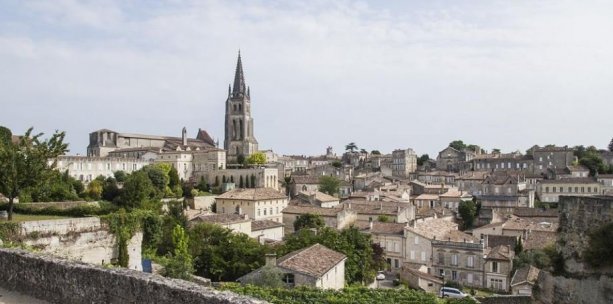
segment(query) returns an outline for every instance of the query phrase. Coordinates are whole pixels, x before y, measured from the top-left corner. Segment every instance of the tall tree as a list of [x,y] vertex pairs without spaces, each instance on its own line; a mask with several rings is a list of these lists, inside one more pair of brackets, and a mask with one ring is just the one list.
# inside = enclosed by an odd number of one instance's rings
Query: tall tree
[[465,150],[466,146],[462,140],[453,140],[449,145],[449,147],[451,147],[459,151]]
[[425,154],[421,155],[421,156],[417,158],[417,165],[421,166],[422,165],[427,161],[430,159],[428,154]]
[[308,229],[313,228],[317,229],[321,228],[325,226],[325,223],[323,219],[320,215],[317,215],[308,213],[298,217],[294,223],[294,230],[297,231],[307,228]]
[[347,144],[345,148],[347,152],[348,151],[353,152],[358,149],[357,145],[353,142],[352,142],[348,144]]
[[334,195],[338,193],[340,188],[340,180],[333,176],[321,176],[319,179],[319,191],[326,193],[330,195]]
[[154,199],[158,193],[146,172],[142,171],[136,171],[128,176],[124,184],[121,194],[120,205],[129,208],[138,208],[140,207],[149,200]]
[[613,152],[613,138],[612,138],[608,146],[609,151]]
[[471,228],[474,222],[475,216],[476,218],[477,207],[475,203],[471,200],[469,201],[462,201],[459,203],[458,210],[463,221],[464,229],[466,229]]
[[0,193],[2,193],[9,199],[8,212],[8,219],[12,221],[14,199],[18,197],[22,190],[28,187],[33,187],[42,182],[50,176],[56,166],[56,158],[68,151],[67,146],[64,142],[65,133],[57,131],[48,139],[42,140],[43,133],[32,135],[33,128],[28,129],[24,135],[17,141],[13,141],[12,134],[8,128],[0,127]]

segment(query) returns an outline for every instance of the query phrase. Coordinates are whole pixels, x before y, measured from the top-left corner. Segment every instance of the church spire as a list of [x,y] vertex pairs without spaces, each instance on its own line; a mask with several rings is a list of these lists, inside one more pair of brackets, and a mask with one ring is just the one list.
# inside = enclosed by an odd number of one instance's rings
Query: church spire
[[240,50],[239,49],[237,64],[235,74],[234,82],[233,86],[232,95],[236,96],[239,95],[245,95],[246,91],[246,87],[244,77],[240,52]]

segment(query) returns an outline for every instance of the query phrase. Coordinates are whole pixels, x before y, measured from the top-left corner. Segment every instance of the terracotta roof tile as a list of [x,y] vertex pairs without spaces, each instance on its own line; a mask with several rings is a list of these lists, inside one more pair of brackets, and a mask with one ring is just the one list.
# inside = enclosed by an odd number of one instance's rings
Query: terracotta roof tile
[[240,188],[242,189],[234,189],[218,196],[217,199],[226,199],[249,200],[259,200],[276,199],[280,199],[287,198],[285,195],[272,188],[258,188],[246,189]]
[[345,255],[330,249],[320,244],[315,244],[309,247],[289,253],[278,260],[277,266],[281,267],[302,273],[318,278],[322,276],[339,263],[346,259]]

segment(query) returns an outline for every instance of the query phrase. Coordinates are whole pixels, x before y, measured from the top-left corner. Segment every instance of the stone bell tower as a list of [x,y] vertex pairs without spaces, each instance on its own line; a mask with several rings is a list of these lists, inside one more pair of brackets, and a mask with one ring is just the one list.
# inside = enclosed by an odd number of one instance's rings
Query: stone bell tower
[[228,88],[228,97],[226,101],[225,132],[224,149],[228,152],[226,153],[228,162],[236,162],[239,156],[246,158],[258,150],[258,143],[254,136],[253,127],[253,119],[251,115],[250,88],[246,86],[244,76],[240,52],[239,51],[233,86]]

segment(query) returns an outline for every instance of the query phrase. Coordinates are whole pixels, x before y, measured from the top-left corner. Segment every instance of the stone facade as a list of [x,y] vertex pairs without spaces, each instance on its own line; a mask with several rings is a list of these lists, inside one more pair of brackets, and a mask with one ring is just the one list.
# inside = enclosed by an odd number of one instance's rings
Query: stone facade
[[433,256],[432,266],[435,270],[434,273],[439,276],[445,276],[445,281],[454,281],[462,284],[465,286],[483,287],[483,267],[484,263],[483,254],[484,246],[480,243],[475,243],[471,238],[470,242],[462,242],[442,240],[431,240]]
[[148,160],[133,158],[122,158],[78,156],[60,156],[56,159],[57,165],[56,169],[62,172],[68,171],[68,174],[76,179],[86,183],[88,183],[99,176],[110,177],[114,176],[114,172],[119,171],[123,171],[129,173],[139,170],[145,166],[150,164]]
[[216,207],[217,213],[224,214],[245,214],[250,218],[256,220],[270,220],[281,223],[283,222],[283,216],[282,211],[288,204],[288,198],[284,195],[271,188],[258,188],[254,189],[236,189],[225,193],[217,197],[216,202]]
[[441,170],[452,172],[458,172],[465,169],[469,168],[470,161],[476,156],[475,152],[467,150],[459,151],[451,147],[448,147],[439,152],[436,161],[436,169]]
[[229,161],[236,162],[239,156],[246,158],[258,151],[258,143],[254,135],[254,123],[251,114],[250,89],[246,86],[244,76],[240,53],[239,53],[236,67],[234,83],[232,88],[228,87],[228,97],[226,101],[225,128],[225,133],[224,148],[227,152],[227,157]]
[[97,303],[120,304],[128,303],[143,304],[181,303],[190,304],[228,304],[267,303],[264,301],[258,300],[228,292],[221,292],[186,281],[164,278],[160,276],[127,269],[105,269],[99,266],[72,262],[50,256],[38,255],[15,249],[0,249],[0,287],[15,291],[54,303],[87,304]]
[[413,149],[409,148],[407,149],[402,149],[394,150],[392,154],[392,175],[397,177],[408,178],[412,172],[413,174],[417,169],[417,156]]
[[601,194],[601,189],[602,185],[596,180],[592,178],[564,178],[566,179],[554,180],[543,180],[537,187],[537,194],[542,202],[556,203],[559,201],[559,197],[563,195],[582,196],[593,196]]

